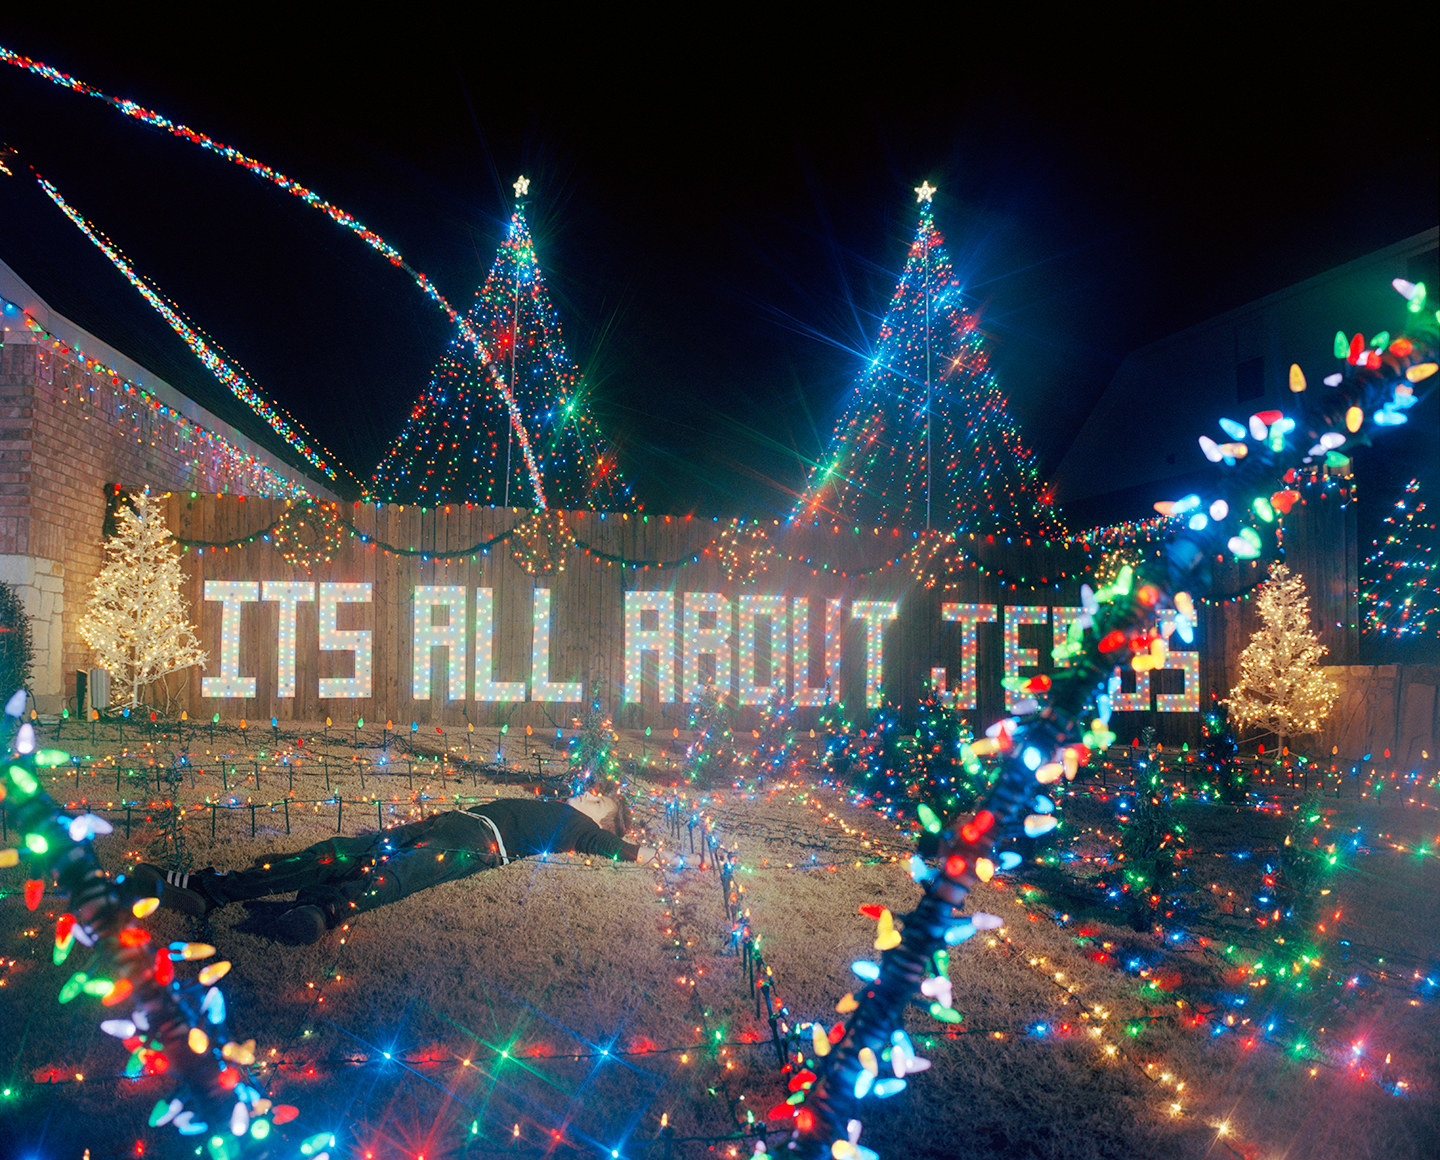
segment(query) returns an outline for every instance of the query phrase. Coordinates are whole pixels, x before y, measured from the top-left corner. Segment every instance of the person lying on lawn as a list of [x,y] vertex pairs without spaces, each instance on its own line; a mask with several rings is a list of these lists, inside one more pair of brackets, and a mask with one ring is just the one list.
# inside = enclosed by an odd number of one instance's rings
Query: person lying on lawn
[[199,917],[229,903],[295,892],[294,904],[268,917],[260,910],[242,929],[288,942],[309,943],[358,914],[399,900],[427,888],[501,866],[521,857],[570,852],[644,864],[658,857],[659,850],[625,841],[629,817],[622,798],[591,791],[562,802],[525,798],[499,800],[352,837],[335,836],[293,853],[258,860],[248,869],[229,873],[207,868],[186,874],[140,862],[128,876],[144,893],[158,890],[161,905]]

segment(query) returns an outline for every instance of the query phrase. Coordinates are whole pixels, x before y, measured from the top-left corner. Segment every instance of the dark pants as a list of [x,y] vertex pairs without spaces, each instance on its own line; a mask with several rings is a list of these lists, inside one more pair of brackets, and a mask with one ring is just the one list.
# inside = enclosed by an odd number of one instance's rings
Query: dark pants
[[328,839],[294,853],[259,861],[250,869],[219,875],[206,885],[217,901],[228,902],[296,892],[296,904],[320,906],[332,927],[353,915],[392,903],[426,888],[501,865],[492,837],[482,821],[451,811],[388,829],[379,833]]

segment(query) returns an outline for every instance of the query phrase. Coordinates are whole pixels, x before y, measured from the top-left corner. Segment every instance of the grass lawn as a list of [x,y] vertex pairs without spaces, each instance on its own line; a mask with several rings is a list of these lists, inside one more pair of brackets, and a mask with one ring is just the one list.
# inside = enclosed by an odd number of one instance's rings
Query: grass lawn
[[[1115,876],[1113,803],[1083,789],[1062,803],[1066,821],[1048,861],[977,891],[973,905],[1006,921],[955,950],[950,973],[961,1024],[941,1025],[916,1006],[906,1026],[932,1067],[891,1100],[865,1102],[863,1141],[887,1160],[1255,1157],[1259,1160],[1401,1160],[1440,1152],[1440,813],[1322,802],[1340,859],[1309,927],[1271,919],[1256,898],[1291,821],[1285,813],[1186,803],[1175,808],[1188,838],[1182,886],[1151,929],[1137,931],[1106,897]],[[156,940],[204,939],[234,965],[224,982],[232,1030],[257,1039],[261,1086],[301,1111],[290,1137],[333,1128],[344,1157],[746,1157],[788,1089],[752,964],[736,950],[720,877],[712,867],[672,872],[565,856],[487,871],[367,914],[312,947],[288,948],[238,928],[247,911],[231,905],[202,922],[162,910],[147,920]],[[158,811],[166,768],[184,805],[183,850],[194,864],[237,869],[260,857],[452,804],[532,792],[523,779],[478,766],[425,761],[450,743],[461,759],[495,742],[286,729],[138,733],[71,725],[55,743],[86,760],[51,781],[55,798],[98,806],[118,827],[97,846],[112,871],[164,850]],[[759,790],[728,785],[676,791],[675,752],[630,744],[636,823],[673,849],[666,805],[677,796],[737,861],[734,895],[756,937],[778,1030],[838,1020],[834,1002],[854,985],[850,961],[878,957],[862,904],[880,902],[901,916],[920,895],[906,868],[910,844],[897,824],[809,777]],[[18,869],[0,871],[0,1150],[27,1157],[193,1156],[173,1130],[143,1127],[165,1080],[119,1078],[127,1052],[97,1028],[103,1009],[90,999],[59,1007],[54,997],[70,971],[49,962],[56,896],[27,912]],[[1257,975],[1249,964],[1320,938],[1302,988]],[[513,766],[558,775],[564,766],[522,743]]]

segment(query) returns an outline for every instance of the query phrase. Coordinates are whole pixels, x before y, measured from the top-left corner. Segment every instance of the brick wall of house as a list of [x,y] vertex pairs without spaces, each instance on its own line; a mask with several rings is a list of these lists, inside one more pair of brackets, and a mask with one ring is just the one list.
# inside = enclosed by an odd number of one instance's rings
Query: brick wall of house
[[[59,586],[59,655],[37,666],[35,692],[43,712],[72,694],[71,673],[92,664],[92,654],[75,627],[103,558],[102,532],[107,484],[204,493],[274,494],[274,479],[231,446],[218,444],[207,430],[150,401],[104,369],[90,366],[52,345],[11,340],[0,346],[0,564],[10,557],[10,567],[0,566],[0,577],[42,574],[47,584]],[[33,618],[42,594],[23,592]]]

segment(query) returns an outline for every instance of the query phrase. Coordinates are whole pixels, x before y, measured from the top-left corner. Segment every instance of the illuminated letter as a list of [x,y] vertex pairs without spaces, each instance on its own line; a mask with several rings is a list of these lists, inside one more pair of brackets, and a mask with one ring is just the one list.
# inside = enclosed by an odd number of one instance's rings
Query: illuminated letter
[[[694,704],[699,701],[707,683],[701,676],[700,660],[705,655],[715,659],[714,686],[723,699],[731,692],[731,639],[732,619],[730,602],[720,593],[686,592],[683,598],[684,701]],[[713,627],[704,627],[701,622],[706,615],[713,616]]]
[[1195,651],[1173,651],[1168,653],[1164,670],[1177,670],[1183,673],[1183,687],[1180,693],[1157,693],[1155,699],[1157,712],[1198,712],[1200,708],[1199,685],[1199,653]]
[[1071,625],[1083,615],[1083,608],[1070,606],[1052,607],[1052,637],[1054,650],[1061,649],[1066,643]]
[[[1149,670],[1137,672],[1126,665],[1118,666],[1111,680],[1111,711],[1149,711],[1151,707],[1150,700],[1150,674]],[[1123,682],[1127,673],[1133,679],[1135,688],[1133,693],[1123,692]]]
[[259,600],[260,584],[255,581],[223,581],[207,580],[204,584],[204,600],[222,602],[222,615],[219,677],[202,677],[202,697],[255,697],[256,681],[254,677],[239,676],[239,641],[242,604]]
[[[678,692],[675,649],[675,601],[673,593],[660,591],[630,591],[625,593],[625,702],[640,702],[643,698],[644,655],[648,652],[656,654],[658,694],[660,703],[673,703]],[[647,630],[644,626],[645,612],[655,612],[656,628]]]
[[[461,586],[435,586],[421,585],[414,588],[413,681],[412,699],[425,700],[430,699],[430,684],[432,649],[442,647],[447,648],[447,696],[449,700],[464,700],[466,695],[466,672],[465,627],[466,589]],[[438,625],[433,624],[433,609],[445,608],[445,623]],[[458,605],[459,617],[453,612]]]
[[[739,654],[738,701],[740,705],[762,705],[773,696],[783,695],[785,670],[783,661],[786,641],[784,621],[786,601],[784,596],[776,595],[742,594],[739,598],[738,622]],[[759,687],[755,682],[758,639],[758,620],[763,617],[770,621],[770,661],[769,684]]]
[[494,596],[493,589],[480,588],[476,590],[475,625],[475,687],[474,700],[482,702],[516,702],[525,700],[525,685],[524,681],[500,682],[494,680],[493,647]]
[[300,601],[313,601],[315,597],[314,583],[307,581],[267,581],[262,584],[262,600],[278,603],[277,660],[277,682],[275,696],[285,698],[295,697],[296,637],[297,608]]
[[955,707],[962,710],[978,708],[977,689],[978,624],[996,621],[996,606],[991,604],[942,603],[942,620],[958,622],[961,626],[960,643],[960,675],[958,684],[949,684],[948,691],[956,695]]
[[[1028,624],[1048,624],[1049,611],[1046,607],[1028,606],[1014,606],[1005,608],[1003,627],[1004,657],[1003,670],[1005,679],[1022,678],[1021,668],[1037,668],[1040,662],[1038,649],[1021,647],[1019,641],[1020,626]],[[1012,711],[1019,702],[1027,698],[1030,694],[1013,691],[1007,688],[1005,698],[1006,711]]]
[[371,583],[319,583],[318,621],[319,650],[354,653],[354,677],[321,677],[318,684],[319,696],[323,698],[369,698],[372,694],[372,657],[371,632],[367,630],[340,630],[337,625],[337,608],[340,603],[369,603],[371,599]]
[[562,702],[580,702],[583,698],[582,682],[549,682],[550,646],[551,593],[549,589],[534,589],[531,681],[530,696],[531,701]]
[[839,699],[839,672],[841,660],[842,630],[842,600],[834,599],[825,601],[825,619],[823,645],[824,683],[818,687],[808,685],[810,652],[808,642],[809,598],[795,598],[792,607],[792,639],[791,650],[793,669],[793,699],[796,706],[820,706]]
[[857,601],[852,604],[852,618],[866,621],[866,704],[868,708],[879,708],[882,699],[883,663],[883,647],[882,642],[884,625],[898,617],[898,601]]

